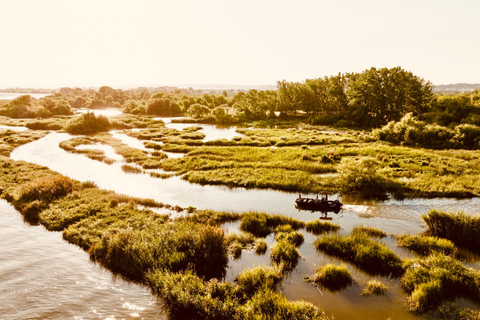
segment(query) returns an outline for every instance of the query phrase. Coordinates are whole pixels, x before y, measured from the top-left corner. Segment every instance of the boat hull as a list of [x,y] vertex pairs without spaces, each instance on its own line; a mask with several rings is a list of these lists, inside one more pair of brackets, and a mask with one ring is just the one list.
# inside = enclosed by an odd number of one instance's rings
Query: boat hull
[[315,201],[315,199],[305,198],[301,198],[303,199],[297,199],[295,200],[296,206],[298,209],[314,211],[339,213],[341,209],[342,205],[338,200],[334,201]]

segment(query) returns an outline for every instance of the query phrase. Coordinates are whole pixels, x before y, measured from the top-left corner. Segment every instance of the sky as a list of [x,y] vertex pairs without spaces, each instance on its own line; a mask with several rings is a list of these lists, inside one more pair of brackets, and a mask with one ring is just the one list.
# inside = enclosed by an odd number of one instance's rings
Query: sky
[[361,0],[290,0],[246,0],[240,1],[218,0],[94,0],[0,0],[0,89],[14,87],[51,88],[66,87],[95,87],[106,85],[118,88],[171,85],[181,87],[192,85],[275,85],[278,80],[298,81],[350,72],[361,72],[372,67],[378,68],[399,66],[434,84],[469,83],[480,83],[480,0]]

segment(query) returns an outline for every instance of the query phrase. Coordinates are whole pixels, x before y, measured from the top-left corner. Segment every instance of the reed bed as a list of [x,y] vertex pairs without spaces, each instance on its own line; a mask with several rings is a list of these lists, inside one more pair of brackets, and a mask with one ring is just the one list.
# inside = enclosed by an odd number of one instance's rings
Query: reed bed
[[306,231],[313,233],[315,235],[319,235],[323,233],[330,232],[335,232],[339,230],[340,230],[340,226],[337,224],[326,221],[315,220],[311,221],[310,221],[305,224]]
[[375,279],[371,279],[367,284],[366,288],[362,291],[362,295],[364,296],[373,295],[384,295],[386,292],[388,288],[384,283],[380,281]]

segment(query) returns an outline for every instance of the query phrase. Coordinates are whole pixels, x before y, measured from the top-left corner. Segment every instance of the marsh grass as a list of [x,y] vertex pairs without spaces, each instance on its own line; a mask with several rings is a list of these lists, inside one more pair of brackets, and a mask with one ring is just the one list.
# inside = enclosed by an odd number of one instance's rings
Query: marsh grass
[[282,229],[283,225],[280,226],[275,229],[275,241],[285,241],[292,244],[296,247],[299,247],[304,241],[304,237],[302,233],[298,231],[293,230],[290,225],[285,225],[289,227]]
[[362,295],[364,296],[373,295],[384,295],[386,292],[388,288],[384,283],[380,281],[375,279],[371,279],[367,284],[366,288],[362,291]]
[[451,302],[443,302],[437,309],[426,314],[428,320],[432,320],[436,319],[453,320],[476,320],[480,319],[480,311],[467,308],[459,308],[455,303]]
[[253,320],[268,319],[308,319],[317,320],[328,319],[321,310],[310,303],[300,301],[290,302],[280,293],[275,290],[281,279],[277,271],[271,268],[256,267],[252,269],[242,271],[237,277],[235,287],[227,282],[222,283],[214,279],[205,281],[189,271],[177,273],[158,271],[148,274],[148,282],[154,293],[162,297],[169,313],[170,318],[175,319]]
[[255,238],[252,234],[248,233],[238,233],[235,232],[227,234],[225,241],[228,248],[229,253],[236,259],[237,259],[241,256],[242,250],[246,249],[247,250],[253,248],[255,243]]
[[253,212],[247,212],[242,215],[241,220],[240,229],[244,231],[249,232],[258,237],[265,237],[274,231],[277,226],[281,225],[289,225],[294,231],[305,226],[304,222],[286,216],[280,215],[270,215],[265,213]]
[[463,266],[461,262],[451,257],[438,254],[434,254],[424,259],[418,259],[408,260],[405,264],[406,271],[401,280],[401,285],[409,295],[405,304],[409,310],[418,313],[423,313],[433,309],[440,305],[442,301],[452,299],[456,297],[463,297],[472,300],[476,302],[480,302],[480,272]]
[[459,212],[453,213],[432,209],[427,214],[421,215],[428,228],[428,232],[432,235],[450,240],[456,244],[478,253],[480,252],[480,215],[470,215],[464,212]]
[[298,250],[294,245],[290,243],[285,240],[280,241],[276,242],[272,245],[270,252],[270,257],[273,263],[283,272],[288,272],[294,270],[297,265],[300,258],[300,254]]
[[335,256],[345,261],[351,262],[368,273],[373,274],[400,276],[403,272],[402,262],[400,258],[384,245],[371,239],[366,235],[362,233],[353,233],[347,236],[333,235],[322,235],[313,243],[317,250],[322,251],[330,255]]
[[332,223],[327,221],[313,220],[314,221],[310,221],[305,224],[306,231],[313,233],[315,235],[319,235],[323,233],[330,232],[335,232],[339,230],[340,226],[337,224]]
[[427,256],[433,253],[441,253],[446,255],[455,256],[457,255],[457,251],[453,243],[449,240],[436,237],[429,236],[415,235],[401,235],[397,237],[397,245],[400,247],[404,247],[414,251],[423,256]]
[[371,227],[365,226],[360,226],[358,227],[354,227],[352,231],[352,233],[364,233],[368,235],[369,236],[379,238],[383,238],[387,236],[387,233],[383,231],[378,228]]
[[315,274],[311,278],[307,279],[315,284],[326,288],[330,291],[336,291],[344,289],[353,283],[353,279],[350,273],[345,265],[335,266],[337,265],[330,264],[319,267],[316,267]]
[[261,255],[265,254],[268,248],[268,246],[265,240],[263,239],[257,239],[256,242],[255,248],[255,252],[257,255]]

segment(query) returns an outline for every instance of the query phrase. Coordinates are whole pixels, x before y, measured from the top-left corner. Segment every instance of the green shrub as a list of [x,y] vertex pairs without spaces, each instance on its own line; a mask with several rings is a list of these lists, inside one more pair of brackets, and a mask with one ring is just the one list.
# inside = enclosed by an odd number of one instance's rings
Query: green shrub
[[93,113],[87,113],[82,115],[77,118],[73,119],[67,124],[66,131],[72,134],[94,134],[100,132],[105,132],[110,130],[111,126],[110,122],[107,117],[101,115],[97,116]]
[[462,212],[451,213],[449,212],[439,211],[432,209],[425,215],[421,215],[428,228],[428,232],[432,235],[450,240],[456,244],[464,247],[478,253],[480,252],[480,237],[478,236],[480,233],[480,215],[472,215]]
[[321,233],[328,232],[333,232],[337,231],[341,228],[338,224],[334,224],[326,221],[314,220],[306,223],[305,228],[306,226],[306,231],[313,233],[315,235],[320,235]]
[[371,274],[376,274],[387,275],[391,273],[395,276],[400,276],[403,272],[402,263],[401,259],[390,250],[383,245],[371,239],[363,233],[354,233],[345,237],[338,235],[324,235],[318,238],[314,243],[316,249],[337,257],[346,261],[353,263]]
[[365,198],[386,198],[386,193],[393,190],[393,183],[385,176],[379,172],[380,164],[376,159],[368,157],[364,157],[359,160],[356,160],[348,158],[343,158],[338,168],[338,172],[339,190],[340,194],[350,196],[359,196]]
[[317,267],[314,276],[309,280],[316,284],[324,287],[331,291],[337,291],[343,289],[352,284],[353,280],[351,275],[345,265],[336,266],[332,264],[328,264],[328,265]]
[[433,253],[442,253],[442,254],[455,256],[457,252],[456,248],[452,242],[448,240],[435,237],[428,236],[410,235],[401,235],[397,237],[397,245],[401,247],[405,247],[414,251],[418,253],[423,256],[427,256]]

